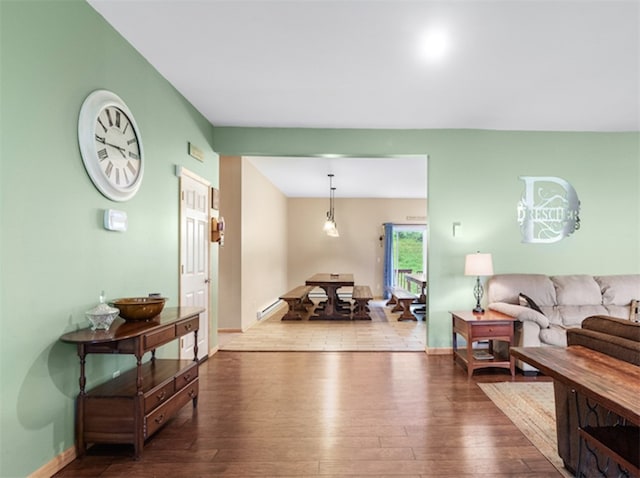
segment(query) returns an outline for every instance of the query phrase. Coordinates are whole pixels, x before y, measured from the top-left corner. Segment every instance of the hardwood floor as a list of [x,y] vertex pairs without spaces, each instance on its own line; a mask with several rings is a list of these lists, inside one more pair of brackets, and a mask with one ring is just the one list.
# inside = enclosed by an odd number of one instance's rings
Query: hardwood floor
[[[75,460],[55,477],[201,477],[222,476],[241,477],[366,476],[389,477],[545,477],[561,476],[556,470],[477,386],[477,381],[510,381],[507,371],[477,371],[472,379],[448,356],[428,356],[422,352],[219,352],[200,366],[200,402],[195,412],[189,404],[158,433],[148,441],[140,461],[132,460],[132,447],[95,445],[84,458]],[[518,375],[515,380],[549,380]]]

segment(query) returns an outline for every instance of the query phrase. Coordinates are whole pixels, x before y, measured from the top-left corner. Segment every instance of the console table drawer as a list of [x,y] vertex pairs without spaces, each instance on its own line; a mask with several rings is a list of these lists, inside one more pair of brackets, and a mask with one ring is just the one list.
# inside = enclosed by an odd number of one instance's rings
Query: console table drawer
[[180,322],[176,324],[176,330],[175,332],[177,337],[188,334],[188,333],[193,332],[199,328],[199,317],[195,317],[188,320]]
[[150,392],[145,395],[144,404],[145,413],[148,413],[159,405],[163,403],[171,397],[174,393],[175,389],[175,385],[173,380],[162,387],[158,389],[154,390]]
[[148,350],[164,344],[172,340],[176,337],[174,327],[167,327],[144,335],[144,346],[145,350]]
[[185,405],[191,400],[195,398],[198,394],[198,380],[196,379],[187,387],[175,394],[166,402],[145,417],[145,438],[150,437],[171,418]]
[[197,378],[198,378],[198,367],[196,362],[192,362],[194,364],[183,371],[175,377],[175,390],[179,390]]

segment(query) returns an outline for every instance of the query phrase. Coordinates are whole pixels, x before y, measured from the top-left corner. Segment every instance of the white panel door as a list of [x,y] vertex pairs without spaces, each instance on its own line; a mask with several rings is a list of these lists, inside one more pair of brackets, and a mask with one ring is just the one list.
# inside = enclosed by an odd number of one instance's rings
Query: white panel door
[[[200,321],[198,333],[197,354],[198,360],[207,357],[209,350],[209,263],[209,220],[210,189],[208,183],[199,181],[194,175],[187,175],[183,172],[180,183],[181,188],[180,243],[181,254],[180,281],[180,305],[201,307],[206,310],[200,314]],[[181,359],[190,359],[194,357],[194,348],[195,344],[193,334],[188,334],[181,339],[180,346]]]

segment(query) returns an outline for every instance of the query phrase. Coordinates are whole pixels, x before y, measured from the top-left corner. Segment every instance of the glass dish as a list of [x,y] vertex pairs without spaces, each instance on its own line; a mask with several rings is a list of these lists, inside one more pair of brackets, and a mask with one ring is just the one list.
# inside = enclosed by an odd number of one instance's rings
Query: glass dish
[[105,303],[104,302],[104,293],[100,297],[100,302],[96,307],[84,313],[91,324],[91,330],[108,330],[113,322],[120,312],[118,308],[112,307]]

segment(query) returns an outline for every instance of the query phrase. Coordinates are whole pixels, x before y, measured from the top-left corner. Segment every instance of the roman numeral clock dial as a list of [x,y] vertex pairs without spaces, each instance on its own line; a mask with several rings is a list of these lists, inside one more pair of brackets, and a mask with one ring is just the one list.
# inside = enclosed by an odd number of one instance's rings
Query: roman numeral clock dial
[[139,189],[143,175],[144,158],[139,131],[132,114],[123,101],[114,93],[104,90],[97,90],[90,94],[85,100],[81,108],[78,126],[79,144],[83,161],[88,174],[95,186],[104,196],[115,201],[125,201],[133,197]]

